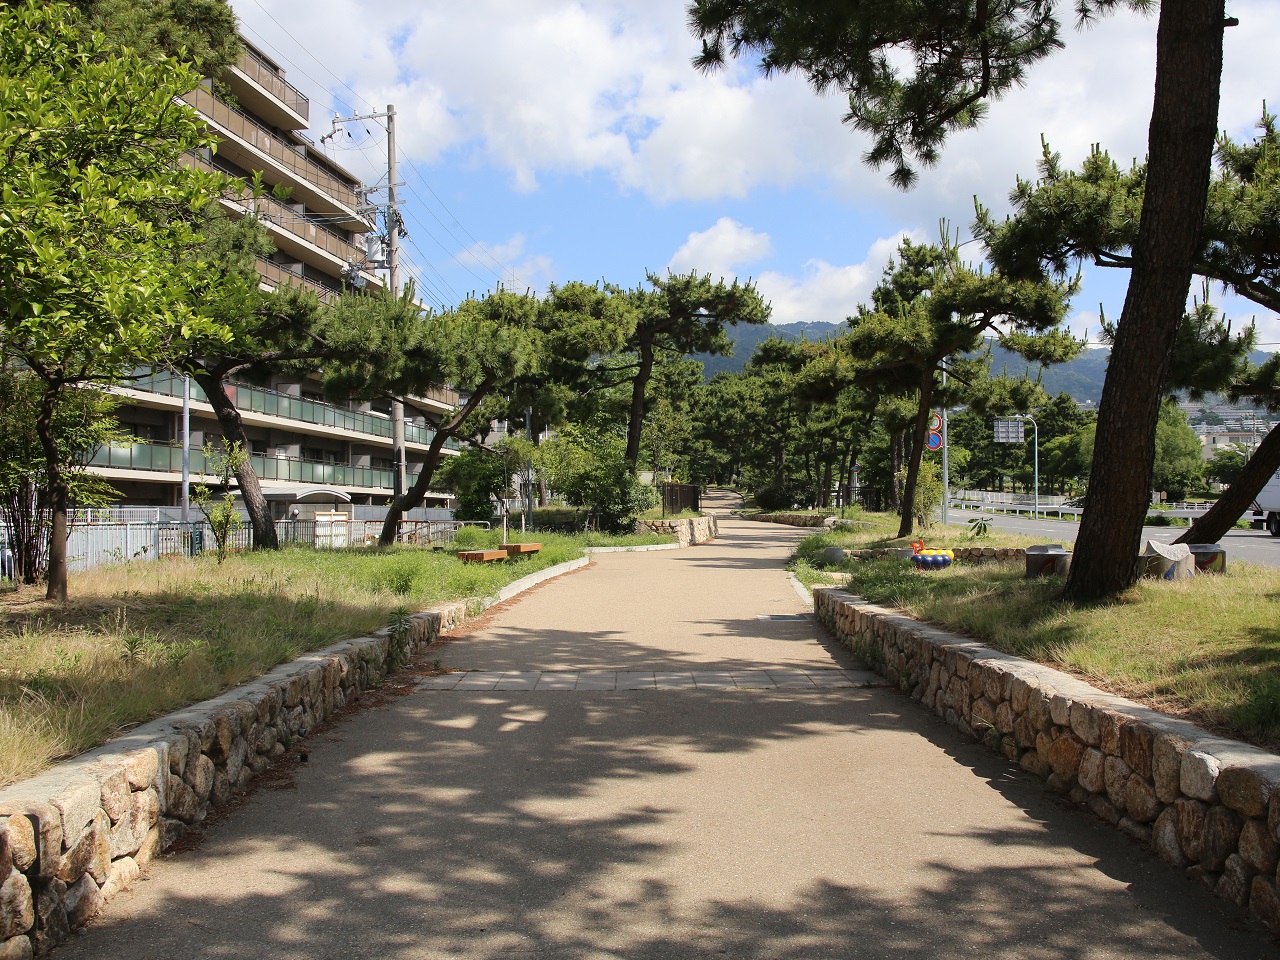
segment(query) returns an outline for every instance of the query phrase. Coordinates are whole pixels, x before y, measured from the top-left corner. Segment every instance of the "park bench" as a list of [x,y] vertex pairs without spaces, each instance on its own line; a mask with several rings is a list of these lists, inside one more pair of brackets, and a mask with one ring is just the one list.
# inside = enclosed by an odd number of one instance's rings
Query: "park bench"
[[483,563],[499,561],[507,559],[508,555],[506,550],[499,549],[495,550],[470,550],[458,551],[457,557],[464,562]]
[[521,555],[538,553],[542,548],[542,543],[507,543],[501,545],[501,549],[505,551],[508,556],[513,557]]

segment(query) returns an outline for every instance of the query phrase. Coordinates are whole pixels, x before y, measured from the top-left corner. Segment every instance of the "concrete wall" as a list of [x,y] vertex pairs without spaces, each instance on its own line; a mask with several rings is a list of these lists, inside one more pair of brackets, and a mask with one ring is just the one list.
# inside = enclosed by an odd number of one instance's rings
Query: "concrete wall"
[[1280,863],[1280,756],[1239,742],[1217,737],[1194,725],[1099,690],[1067,674],[965,640],[940,629],[866,603],[839,589],[815,588],[815,612],[837,638],[904,691],[968,735],[978,739],[1141,844],[1215,894],[1253,912],[1275,933],[1280,933],[1280,897],[1277,893],[1277,868]]

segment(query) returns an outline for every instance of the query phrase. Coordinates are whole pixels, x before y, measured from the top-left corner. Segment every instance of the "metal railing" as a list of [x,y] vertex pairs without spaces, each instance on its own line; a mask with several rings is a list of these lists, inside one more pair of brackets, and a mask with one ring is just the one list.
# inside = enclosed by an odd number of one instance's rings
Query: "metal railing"
[[235,67],[256,82],[292,110],[304,118],[309,120],[309,98],[284,79],[276,68],[261,58],[251,49],[246,47]]
[[[153,520],[145,522],[74,522],[69,529],[67,551],[69,572],[81,572],[111,564],[199,555],[217,548],[211,525],[202,520],[188,522]],[[382,526],[382,520],[313,520],[276,520],[274,524],[279,544],[324,549],[337,549],[371,546],[377,542]],[[455,541],[457,530],[464,526],[478,526],[488,530],[489,524],[448,520],[401,521],[401,540],[406,543],[447,549]],[[230,536],[229,551],[233,553],[247,552],[252,546],[252,529],[247,523]],[[11,562],[0,562],[0,578],[13,579]],[[9,528],[0,525],[0,550],[9,542]]]
[[326,193],[349,211],[355,211],[360,204],[354,186],[342,181],[320,165],[309,159],[295,146],[288,144],[277,135],[248,116],[220,101],[203,87],[197,87],[180,98],[186,103],[245,143],[279,163],[310,185]]
[[[373,412],[345,410],[332,404],[285,394],[265,388],[239,383],[227,383],[228,396],[241,412],[251,412],[390,439],[392,432],[392,423],[389,417]],[[183,378],[165,370],[138,376],[124,385],[129,388],[174,397],[183,396]],[[430,444],[436,433],[433,429],[414,423],[406,423],[405,430],[406,441],[426,445]],[[207,402],[205,392],[193,381],[191,387],[193,401]],[[444,446],[450,449],[460,449],[460,443],[451,437]]]
[[325,286],[309,279],[290,272],[276,264],[258,257],[257,268],[259,273],[262,277],[278,286],[301,286],[314,292],[322,302],[327,304],[331,303],[340,295],[340,291]]
[[[250,460],[259,479],[358,488],[392,489],[393,470],[287,457],[271,457],[251,453]],[[106,446],[98,448],[88,460],[88,465],[107,468],[178,473],[182,469],[182,449],[180,445],[140,442],[125,446]],[[202,451],[194,448],[190,451],[190,468],[193,475],[207,475],[205,459]]]

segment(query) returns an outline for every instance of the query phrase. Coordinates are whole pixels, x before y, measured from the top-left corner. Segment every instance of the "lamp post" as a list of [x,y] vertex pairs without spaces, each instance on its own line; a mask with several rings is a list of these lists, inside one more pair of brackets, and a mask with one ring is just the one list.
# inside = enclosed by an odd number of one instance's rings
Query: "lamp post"
[[1035,420],[1032,416],[1019,414],[1014,417],[1015,419],[1029,421],[1033,424],[1033,446],[1034,468],[1033,480],[1034,488],[1034,513],[1035,519],[1039,519],[1038,497],[1039,491],[1038,448],[1038,426]]

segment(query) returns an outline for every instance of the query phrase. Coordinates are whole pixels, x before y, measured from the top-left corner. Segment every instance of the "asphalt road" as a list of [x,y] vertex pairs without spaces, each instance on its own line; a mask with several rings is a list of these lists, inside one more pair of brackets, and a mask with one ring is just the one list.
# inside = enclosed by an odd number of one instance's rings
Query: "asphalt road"
[[685,551],[600,555],[593,564],[506,603],[425,656],[468,671],[457,683],[428,676],[308,739],[309,761],[273,777],[227,820],[212,827],[199,848],[152,865],[148,878],[57,954],[63,960],[411,960],[541,958],[548,960],[952,960],[964,956],[996,960],[1252,960],[1280,953],[1262,930],[1139,847],[865,672],[834,644],[789,584],[782,564],[806,530],[727,519],[717,541]]
[[[1046,542],[1067,542],[1076,539],[1078,523],[1073,520],[1039,519],[978,512],[953,508],[949,511],[951,523],[967,523],[969,519],[980,515],[991,519],[993,528],[1028,536],[1043,536]],[[1232,530],[1219,542],[1227,552],[1228,564],[1233,558],[1265,566],[1280,566],[1280,538],[1273,538],[1264,530]],[[1159,542],[1171,542],[1185,531],[1186,527],[1143,527],[1144,542],[1149,539]]]

